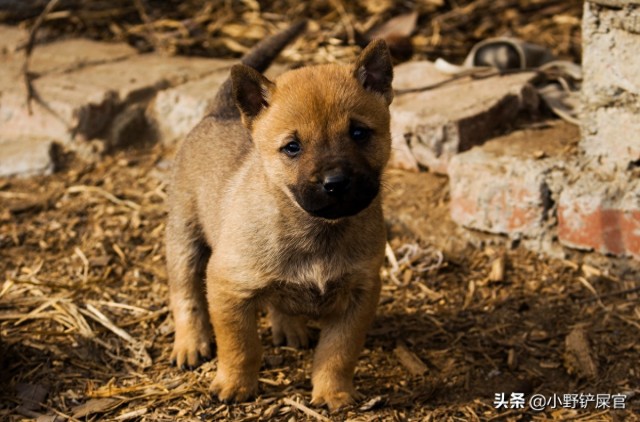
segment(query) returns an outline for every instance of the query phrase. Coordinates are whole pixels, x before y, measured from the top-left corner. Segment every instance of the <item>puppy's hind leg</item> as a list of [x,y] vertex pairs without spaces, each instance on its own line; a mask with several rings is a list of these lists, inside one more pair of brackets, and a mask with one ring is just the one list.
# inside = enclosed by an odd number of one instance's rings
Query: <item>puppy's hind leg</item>
[[307,348],[309,343],[307,323],[307,318],[299,316],[292,316],[282,313],[273,306],[269,306],[269,316],[271,324],[274,345],[278,346],[286,343],[287,346],[298,348]]
[[192,368],[198,365],[201,359],[207,359],[211,357],[211,342],[213,333],[207,309],[204,277],[206,265],[211,253],[209,248],[200,237],[195,229],[177,218],[170,218],[167,227],[166,246],[170,296],[170,304],[175,324],[175,337],[171,360],[179,367],[188,366]]

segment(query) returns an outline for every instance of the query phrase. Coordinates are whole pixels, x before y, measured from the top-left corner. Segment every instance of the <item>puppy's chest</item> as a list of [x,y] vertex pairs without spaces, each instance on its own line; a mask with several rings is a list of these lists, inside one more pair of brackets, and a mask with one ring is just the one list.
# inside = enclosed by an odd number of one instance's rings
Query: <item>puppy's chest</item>
[[268,290],[268,300],[282,312],[293,315],[305,315],[311,318],[318,318],[325,314],[343,307],[350,293],[352,279],[358,266],[357,259],[349,254],[338,250],[328,251],[303,252],[293,249],[285,249],[272,263],[271,281]]
[[332,281],[343,279],[353,272],[363,258],[362,254],[355,251],[359,249],[351,247],[354,239],[341,237],[316,236],[300,237],[290,237],[283,236],[262,245],[261,250],[258,244],[254,244],[257,270],[269,280],[277,282],[283,281],[303,285],[314,285],[321,291],[325,291],[325,285]]
[[329,313],[339,312],[345,308],[348,303],[350,291],[350,286],[347,280],[335,280],[325,283],[322,289],[318,286],[314,284],[301,283],[281,282],[274,283],[269,290],[267,297],[268,302],[282,312],[291,315],[303,315],[313,319],[317,319]]

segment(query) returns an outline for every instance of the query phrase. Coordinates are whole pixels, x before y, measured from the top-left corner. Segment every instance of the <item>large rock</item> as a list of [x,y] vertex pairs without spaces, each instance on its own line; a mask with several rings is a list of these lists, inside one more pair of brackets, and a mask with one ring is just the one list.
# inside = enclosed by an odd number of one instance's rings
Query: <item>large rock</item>
[[402,144],[403,139],[419,164],[439,173],[448,173],[448,163],[454,155],[486,142],[497,128],[507,125],[523,109],[536,108],[538,104],[537,94],[530,84],[535,78],[535,73],[526,72],[480,79],[463,78],[447,83],[441,83],[450,77],[439,72],[431,62],[416,62],[396,67],[394,88],[401,89],[438,85],[432,89],[413,93],[397,93],[391,107],[392,123],[392,136],[397,150],[406,151],[406,146]]

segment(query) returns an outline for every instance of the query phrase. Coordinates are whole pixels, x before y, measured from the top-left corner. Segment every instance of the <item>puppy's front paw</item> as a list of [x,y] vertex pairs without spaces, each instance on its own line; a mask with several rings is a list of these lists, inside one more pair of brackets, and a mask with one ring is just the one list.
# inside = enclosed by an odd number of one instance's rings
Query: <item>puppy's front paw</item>
[[181,329],[183,330],[177,330],[172,353],[170,358],[172,363],[183,369],[187,366],[192,369],[199,365],[203,361],[211,358],[211,340],[205,330]]
[[285,339],[288,346],[296,348],[307,348],[309,343],[308,330],[306,323],[306,318],[289,316],[281,314],[276,315],[272,313],[271,316],[271,320],[273,339],[273,343],[277,346],[285,344]]
[[346,406],[354,404],[356,400],[360,400],[363,396],[352,388],[341,390],[340,389],[334,390],[333,389],[321,390],[317,388],[313,388],[311,405],[318,406],[327,405],[331,412]]
[[225,376],[219,370],[210,387],[210,391],[218,396],[219,400],[225,402],[242,402],[252,397],[257,393],[258,385],[257,376],[245,374],[239,374],[232,376]]

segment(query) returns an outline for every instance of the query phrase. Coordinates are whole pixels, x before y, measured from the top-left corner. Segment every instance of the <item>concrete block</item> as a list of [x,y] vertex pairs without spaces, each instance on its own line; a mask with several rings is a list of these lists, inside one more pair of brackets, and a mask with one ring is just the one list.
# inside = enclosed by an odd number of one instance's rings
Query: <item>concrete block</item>
[[602,107],[589,112],[589,122],[583,126],[583,138],[581,145],[587,155],[594,158],[606,168],[627,171],[630,167],[640,164],[640,111],[634,111],[627,107]]
[[491,233],[506,234],[515,237],[531,237],[542,236],[547,228],[554,224],[554,194],[551,187],[551,173],[555,170],[561,170],[572,147],[577,144],[579,137],[578,128],[560,120],[548,128],[523,130],[489,141],[485,144],[455,156],[451,161],[449,168],[451,196],[450,210],[453,220],[466,227]]
[[228,72],[217,72],[202,79],[159,92],[150,105],[149,112],[160,140],[165,143],[170,143],[182,138],[203,118],[218,88],[228,76]]
[[630,163],[640,161],[640,74],[637,70],[640,66],[640,56],[637,51],[640,44],[640,20],[637,7],[628,2],[619,2],[613,0],[598,4],[585,2],[583,25],[583,62],[584,80],[582,89],[584,114],[583,119],[583,141],[581,145],[586,155],[597,160],[600,165],[612,172],[618,169],[626,170]]
[[25,30],[16,26],[4,25],[0,25],[0,56],[14,53],[18,51],[19,47],[27,41],[29,33]]
[[135,56],[137,52],[134,48],[126,44],[120,43],[111,43],[99,42],[86,39],[77,38],[46,44],[41,44],[36,46],[33,51],[30,60],[29,70],[38,75],[43,75],[48,73],[67,72],[89,66],[111,62],[119,61],[129,57]]
[[56,164],[56,146],[52,140],[44,138],[23,138],[19,140],[4,140],[0,139],[0,177],[15,176],[28,176],[49,174],[54,171]]
[[[218,69],[206,77],[167,89],[159,92],[149,106],[147,114],[160,140],[165,143],[171,143],[181,139],[203,118],[220,86],[229,76],[230,67],[239,62],[231,60],[226,61],[219,61]],[[275,64],[264,73],[269,78],[273,79],[278,75],[286,70],[285,66]]]
[[[392,129],[393,140],[409,139],[408,144],[418,163],[438,173],[447,173],[449,162],[455,155],[485,142],[496,129],[507,124],[523,109],[536,108],[538,104],[537,94],[530,84],[535,77],[534,73],[520,73],[481,79],[461,79],[426,91],[396,95],[391,107]],[[403,87],[416,87],[433,85],[451,77],[437,73],[431,62],[412,63],[410,78],[402,78],[402,70],[398,70],[396,78]],[[419,77],[421,67],[423,76]]]
[[0,129],[5,137],[19,138],[24,136],[47,137],[66,142],[72,139],[91,139],[103,135],[114,116],[127,105],[148,100],[159,90],[201,78],[229,64],[222,60],[179,57],[167,57],[151,54],[137,56],[124,60],[85,67],[69,72],[51,73],[35,80],[34,85],[39,101],[34,101],[32,114],[27,110],[25,89],[19,79],[19,66],[14,62],[0,68],[0,99]]
[[[613,8],[601,7],[586,1],[583,20],[583,50],[584,91],[589,102],[614,102],[616,91],[625,91],[635,95],[640,95],[640,75],[637,71],[640,60],[637,53],[638,43],[640,39],[640,19],[635,9],[629,8]],[[636,31],[632,30],[637,25]]]
[[627,178],[620,174],[613,180],[596,172],[586,172],[581,174],[575,183],[563,189],[558,204],[558,237],[561,243],[568,247],[583,250],[591,250],[601,253],[622,256],[630,256],[640,260],[640,180]]

